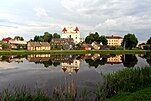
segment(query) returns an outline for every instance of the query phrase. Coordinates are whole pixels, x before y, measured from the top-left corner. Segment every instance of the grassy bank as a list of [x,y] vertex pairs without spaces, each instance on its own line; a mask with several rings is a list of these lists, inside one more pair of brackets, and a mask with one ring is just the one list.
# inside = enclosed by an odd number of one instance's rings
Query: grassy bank
[[87,53],[96,54],[94,53],[103,54],[145,54],[147,52],[151,52],[151,51],[139,50],[93,50],[89,51],[83,50],[57,50],[43,51],[34,51],[20,50],[12,50],[8,51],[0,51],[0,55],[19,55],[34,54],[89,54]]
[[120,93],[117,95],[112,97],[112,98],[106,100],[109,101],[151,101],[151,87],[149,87],[144,89],[131,93],[130,92]]
[[110,74],[106,76],[107,82],[106,90],[107,94],[107,97],[110,98],[109,101],[147,101],[151,100],[151,67],[147,67],[145,68],[127,68],[121,71],[111,74]]

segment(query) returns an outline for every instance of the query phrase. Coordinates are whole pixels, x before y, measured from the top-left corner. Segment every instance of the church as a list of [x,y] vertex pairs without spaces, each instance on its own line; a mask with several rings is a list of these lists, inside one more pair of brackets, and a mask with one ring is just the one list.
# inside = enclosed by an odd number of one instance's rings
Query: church
[[69,25],[70,26],[64,26],[62,29],[62,33],[61,38],[72,38],[73,39],[75,44],[79,43],[80,41],[80,32],[78,27],[77,26],[73,26]]

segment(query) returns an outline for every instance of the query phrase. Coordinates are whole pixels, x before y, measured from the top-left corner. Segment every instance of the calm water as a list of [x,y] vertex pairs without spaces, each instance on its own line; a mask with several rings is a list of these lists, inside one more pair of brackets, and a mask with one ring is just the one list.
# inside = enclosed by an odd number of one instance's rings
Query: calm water
[[18,56],[0,56],[0,91],[5,88],[13,89],[13,87],[24,85],[31,89],[37,89],[37,88],[46,90],[50,93],[52,93],[55,88],[59,87],[63,87],[64,89],[69,86],[73,88],[83,88],[94,89],[94,88],[98,82],[101,83],[103,82],[103,77],[102,75],[118,71],[123,69],[124,68],[132,68],[143,67],[151,65],[151,61],[150,58],[145,58],[149,56],[147,55],[142,55],[144,54],[136,55],[129,54],[123,55],[102,55],[98,54],[90,55],[92,54],[80,55],[59,55],[41,54],[42,55],[38,54],[39,55]]

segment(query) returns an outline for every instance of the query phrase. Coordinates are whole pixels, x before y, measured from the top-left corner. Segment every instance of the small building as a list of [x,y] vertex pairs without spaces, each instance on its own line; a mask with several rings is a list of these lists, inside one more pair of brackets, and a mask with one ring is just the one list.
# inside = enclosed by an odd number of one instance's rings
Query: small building
[[90,44],[83,44],[82,47],[83,50],[92,50],[93,48],[94,47]]
[[9,41],[10,45],[11,45],[11,49],[17,49],[17,46],[20,45],[22,47],[19,47],[25,49],[27,45],[27,41],[15,40],[14,41],[13,39]]
[[145,49],[143,48],[147,45],[144,43],[142,43],[138,45],[138,48],[143,49]]
[[50,44],[47,42],[28,42],[27,45],[27,50],[32,50],[30,51],[35,50],[50,50],[51,48]]
[[123,38],[119,36],[115,36],[111,35],[113,36],[106,36],[107,41],[109,46],[121,46],[123,39]]
[[73,38],[54,38],[54,40],[53,38],[51,42],[52,44],[53,45],[62,46],[62,49],[73,49],[74,45],[75,45],[74,42]]
[[94,49],[96,50],[100,50],[100,49],[102,45],[101,44],[97,44],[97,42],[94,42],[91,44]]
[[2,50],[2,44],[0,44],[0,50]]

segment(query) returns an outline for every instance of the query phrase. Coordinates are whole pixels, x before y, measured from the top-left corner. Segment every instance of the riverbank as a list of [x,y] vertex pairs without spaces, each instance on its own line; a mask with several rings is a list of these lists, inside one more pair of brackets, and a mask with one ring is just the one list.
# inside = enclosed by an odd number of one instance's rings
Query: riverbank
[[0,55],[22,55],[37,54],[97,54],[95,53],[102,54],[145,54],[147,52],[151,52],[150,50],[88,50],[90,51],[84,50],[56,50],[42,51],[35,51],[21,50],[11,50],[9,51],[0,51]]

